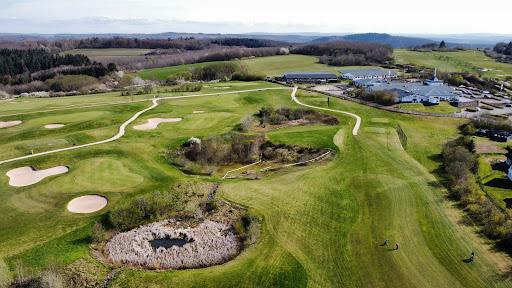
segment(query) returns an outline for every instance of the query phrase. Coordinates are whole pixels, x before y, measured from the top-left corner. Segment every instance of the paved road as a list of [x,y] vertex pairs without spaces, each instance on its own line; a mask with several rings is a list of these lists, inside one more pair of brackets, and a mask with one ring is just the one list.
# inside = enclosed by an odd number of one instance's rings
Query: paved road
[[353,128],[352,133],[354,135],[358,135],[358,132],[360,128],[362,121],[361,117],[353,113],[348,112],[340,110],[333,109],[314,106],[312,105],[305,104],[299,101],[296,97],[296,93],[298,89],[297,87],[294,87],[291,97],[297,104],[307,107],[321,110],[328,111],[345,114],[355,118],[356,119],[356,123]]
[[[173,96],[157,98],[153,99],[151,106],[140,111],[134,114],[131,118],[126,121],[120,126],[117,134],[112,137],[105,140],[100,141],[81,145],[58,149],[42,152],[0,161],[0,165],[3,164],[12,162],[36,157],[46,155],[62,152],[79,149],[83,148],[107,143],[115,141],[119,139],[125,135],[126,131],[126,127],[136,120],[139,116],[148,111],[153,109],[159,105],[159,101],[163,100],[182,99],[187,98],[202,97],[222,95],[244,93],[259,91],[272,90],[278,90],[289,89],[287,88],[276,87],[274,88],[265,88],[245,90],[238,91],[224,92],[204,94],[200,94],[181,96]],[[76,107],[73,109],[82,108],[80,107]],[[86,105],[82,107],[91,107]],[[144,101],[150,101],[148,100],[141,100]]]

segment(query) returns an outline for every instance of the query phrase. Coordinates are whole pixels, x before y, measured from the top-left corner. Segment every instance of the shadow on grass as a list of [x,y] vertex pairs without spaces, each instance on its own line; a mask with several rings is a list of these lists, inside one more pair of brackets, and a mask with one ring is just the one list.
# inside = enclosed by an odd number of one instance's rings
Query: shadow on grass
[[87,236],[82,238],[72,240],[71,243],[74,245],[88,245],[92,243],[92,238],[91,236]]
[[487,186],[504,189],[512,189],[512,182],[507,178],[495,178],[484,184]]

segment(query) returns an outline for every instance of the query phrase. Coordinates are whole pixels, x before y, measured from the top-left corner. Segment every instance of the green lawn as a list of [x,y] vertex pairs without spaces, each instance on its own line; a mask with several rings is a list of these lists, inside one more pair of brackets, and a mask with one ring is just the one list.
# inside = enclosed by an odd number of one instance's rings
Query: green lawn
[[[356,113],[363,118],[363,128],[359,136],[351,136],[353,118],[339,115],[340,124],[334,127],[317,125],[279,129],[267,134],[274,142],[337,149],[337,155],[333,160],[278,171],[261,180],[250,181],[213,179],[222,183],[218,196],[244,206],[263,219],[262,232],[258,242],[231,262],[209,268],[160,272],[122,269],[114,281],[114,287],[511,287],[512,283],[503,276],[511,263],[509,258],[495,251],[475,233],[476,228],[460,225],[461,214],[446,198],[446,191],[432,174],[440,166],[436,160],[444,142],[458,135],[457,127],[465,120],[411,116],[392,113],[332,98],[329,107]],[[167,147],[175,147],[191,136],[199,137],[224,133],[231,130],[246,116],[255,113],[263,106],[297,106],[290,99],[290,90],[273,90],[210,97],[170,100],[141,116],[134,125],[153,117],[184,117],[182,122],[164,124],[152,131],[137,131],[128,126],[127,135],[116,142],[0,166],[1,176],[11,169],[26,165],[41,167],[70,165],[69,173],[46,179],[38,184],[23,188],[10,187],[5,176],[0,177],[0,230],[0,256],[12,268],[18,260],[30,268],[39,269],[50,263],[67,264],[81,258],[93,261],[87,251],[91,224],[109,209],[140,194],[165,189],[178,181],[189,178],[202,179],[184,174],[164,161],[162,153]],[[79,109],[63,112],[39,113],[27,120],[26,125],[0,130],[0,148],[41,137],[70,139],[70,135],[82,132],[94,138],[94,130],[110,131],[136,111],[149,105],[148,101],[93,110]],[[66,203],[75,196],[93,193],[109,197],[108,209],[91,215],[73,215],[65,210]],[[57,135],[38,136],[37,126],[60,115],[71,124],[68,130],[54,131]],[[221,91],[251,87],[269,87],[267,83],[228,83],[211,84],[207,91]],[[297,97],[310,105],[327,106],[324,95],[301,91]],[[403,150],[395,131],[397,123],[402,126],[409,139],[407,151]],[[386,239],[400,243],[400,249],[396,252],[380,245]],[[478,260],[468,265],[461,261],[474,250]],[[78,116],[94,118],[82,123]],[[199,110],[206,111],[202,114],[191,113]]]
[[408,103],[400,104],[397,106],[401,109],[405,110],[409,110],[423,112],[435,113],[444,114],[448,114],[455,113],[460,111],[460,109],[451,105],[447,102],[444,102],[444,101],[439,103],[439,105],[424,105],[420,103]]
[[[318,63],[318,58],[313,56],[297,55],[285,55],[281,56],[262,57],[233,61],[228,61],[242,64],[249,68],[250,72],[261,74],[268,76],[279,76],[288,71],[322,71],[338,73],[339,69],[350,69],[361,68],[356,66],[344,67],[329,66],[327,65]],[[167,67],[150,69],[146,69],[139,72],[139,76],[143,79],[160,80],[164,80],[171,76],[182,72],[189,71],[197,67],[202,67],[211,64],[212,62],[200,63]]]
[[394,54],[396,63],[401,64],[411,64],[435,68],[443,72],[475,72],[482,71],[484,77],[503,79],[509,76],[512,76],[512,64],[500,63],[487,56],[482,51],[471,50],[452,52],[420,52],[401,49],[395,49]]
[[152,49],[138,49],[132,48],[134,49],[126,48],[107,48],[105,49],[78,49],[68,50],[60,53],[63,54],[81,54],[85,55],[89,57],[98,57],[119,56],[140,56],[152,51]]

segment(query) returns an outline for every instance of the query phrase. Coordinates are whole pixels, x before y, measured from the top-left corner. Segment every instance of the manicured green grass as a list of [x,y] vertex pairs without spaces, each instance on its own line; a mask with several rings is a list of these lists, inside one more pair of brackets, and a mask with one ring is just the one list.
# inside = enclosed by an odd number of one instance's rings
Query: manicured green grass
[[[344,67],[329,66],[327,65],[318,63],[318,58],[313,56],[299,55],[284,55],[282,56],[261,57],[257,58],[245,59],[231,62],[239,63],[246,66],[250,72],[270,76],[281,76],[285,72],[290,71],[321,71],[338,73],[339,69],[350,69],[361,68],[356,66]],[[139,72],[139,76],[144,79],[159,80],[166,80],[169,76],[192,70],[198,67],[203,67],[212,63],[211,61],[207,63],[200,63],[167,67],[150,69],[146,69]]]
[[433,113],[446,114],[456,113],[460,111],[460,109],[451,105],[450,103],[446,102],[441,102],[437,105],[424,105],[420,103],[410,103],[400,104],[398,105],[399,109],[416,111]]
[[[474,233],[474,229],[460,224],[461,214],[445,199],[446,191],[431,173],[440,167],[436,160],[444,142],[458,135],[457,127],[466,120],[410,116],[388,112],[332,98],[329,107],[353,112],[363,117],[363,127],[358,137],[350,134],[354,119],[339,115],[340,125],[335,127],[318,125],[284,128],[269,132],[268,137],[275,142],[337,149],[337,155],[333,160],[278,171],[261,180],[248,181],[214,179],[222,183],[218,196],[244,206],[263,218],[261,235],[257,244],[250,247],[234,260],[222,265],[201,269],[159,272],[122,269],[114,281],[115,287],[482,287],[510,287],[512,283],[502,276],[500,269],[508,268],[511,260],[495,252]],[[262,106],[297,107],[290,99],[290,90],[274,90],[211,97],[169,100],[141,117],[136,124],[152,117],[183,117],[184,121],[164,124],[151,131],[136,131],[128,127],[128,134],[117,142],[9,164],[0,166],[0,175],[13,168],[28,165],[51,167],[55,165],[70,165],[71,171],[25,188],[10,188],[6,176],[0,176],[0,229],[9,233],[0,233],[0,256],[12,267],[19,260],[38,270],[51,262],[65,264],[80,258],[90,259],[87,253],[89,230],[94,221],[111,208],[140,194],[165,189],[176,182],[190,177],[166,163],[162,155],[165,149],[179,145],[188,138],[220,134],[232,130],[245,116],[256,113]],[[104,195],[110,199],[106,210],[90,215],[73,215],[65,210],[66,203],[74,197],[92,193]],[[300,92],[298,96],[304,103],[326,107],[325,97],[316,93]],[[119,111],[104,109],[109,114],[97,117],[126,117],[145,104]],[[396,124],[401,125],[409,140],[408,150],[403,150],[395,131]],[[401,244],[398,252],[379,246],[385,239]],[[474,250],[478,259],[469,265],[461,261]],[[234,90],[239,83],[222,83],[215,87],[228,86]],[[31,135],[25,134],[20,140],[31,141]],[[7,143],[0,137],[0,145],[8,145],[12,139]],[[269,85],[254,82],[251,87]],[[32,121],[49,115],[37,115]],[[191,114],[201,109],[205,114]]]
[[82,54],[90,57],[119,56],[140,56],[152,51],[152,49],[144,49],[112,48],[105,49],[75,49],[62,52],[61,54]]
[[512,64],[500,63],[487,56],[482,51],[471,50],[452,52],[419,52],[400,49],[395,49],[394,52],[396,63],[403,64],[411,64],[435,68],[443,72],[472,72],[476,73],[481,71],[484,77],[504,79],[508,76],[512,76]]

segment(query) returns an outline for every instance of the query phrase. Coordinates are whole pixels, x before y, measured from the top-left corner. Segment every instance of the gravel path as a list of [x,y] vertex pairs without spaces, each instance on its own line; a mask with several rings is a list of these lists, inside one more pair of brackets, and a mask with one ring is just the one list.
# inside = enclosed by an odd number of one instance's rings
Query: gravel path
[[353,128],[352,133],[354,135],[358,135],[358,132],[360,128],[362,122],[361,117],[353,113],[348,112],[340,110],[333,109],[314,106],[312,105],[305,104],[299,101],[296,97],[296,93],[298,89],[297,87],[294,87],[291,97],[297,104],[307,107],[321,110],[328,111],[345,114],[353,117],[356,119],[356,123]]

